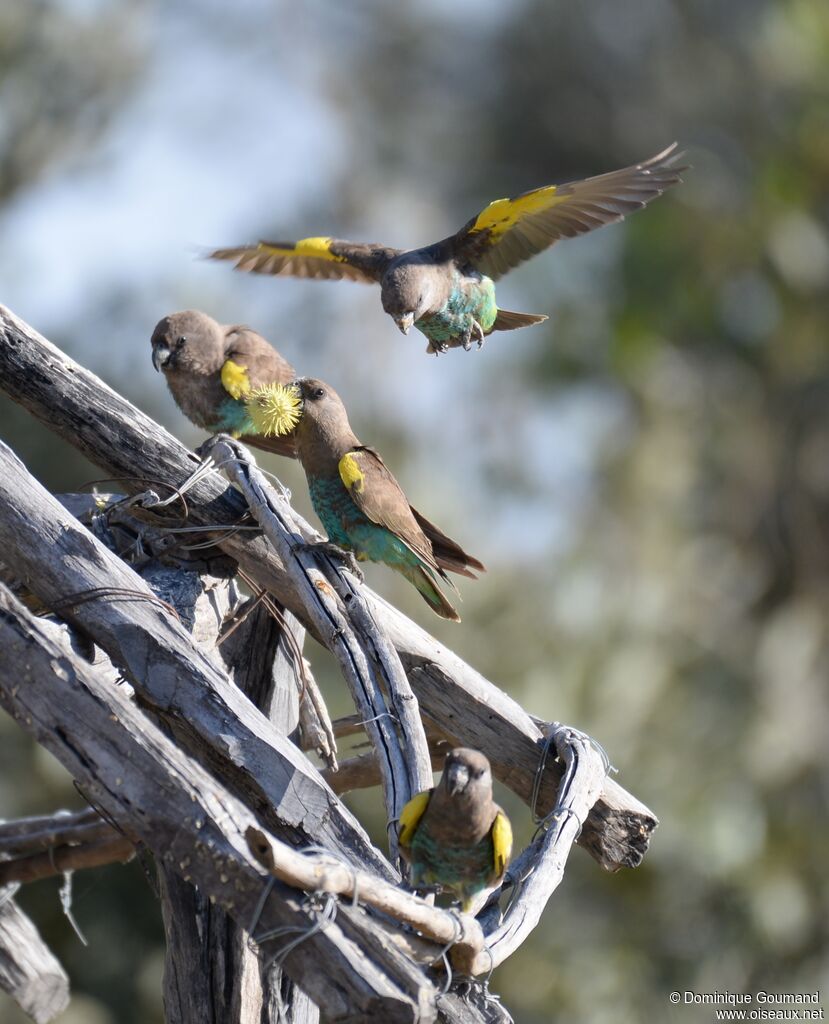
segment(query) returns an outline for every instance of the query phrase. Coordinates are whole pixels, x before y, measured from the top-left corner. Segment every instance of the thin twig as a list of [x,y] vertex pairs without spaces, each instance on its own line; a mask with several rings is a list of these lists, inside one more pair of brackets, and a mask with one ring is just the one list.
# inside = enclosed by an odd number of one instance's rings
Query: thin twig
[[126,863],[135,856],[135,846],[129,839],[115,835],[76,845],[62,845],[49,848],[47,852],[0,861],[0,885],[16,882],[27,883],[81,869],[97,867],[113,863]]

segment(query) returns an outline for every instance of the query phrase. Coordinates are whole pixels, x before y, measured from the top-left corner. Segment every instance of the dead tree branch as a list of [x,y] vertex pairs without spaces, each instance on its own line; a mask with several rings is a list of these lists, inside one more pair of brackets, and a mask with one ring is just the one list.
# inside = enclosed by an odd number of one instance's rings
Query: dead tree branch
[[[326,558],[328,573],[321,572],[319,561],[298,532],[299,527],[288,501],[269,486],[243,446],[226,438],[213,438],[203,448],[201,453],[223,471],[241,490],[256,521],[286,566],[296,566],[294,577],[307,616],[337,658],[375,749],[383,782],[387,812],[390,850],[396,853],[396,821],[405,803],[416,793],[432,786],[432,775],[428,748],[416,701],[397,654],[372,618],[358,587]],[[381,678],[389,698],[390,708],[380,684]],[[393,722],[401,724],[399,734]]]
[[[164,430],[6,310],[0,309],[0,387],[112,476],[129,478],[122,485],[132,494],[158,485],[172,492],[195,468],[194,456]],[[513,700],[399,612],[366,590],[372,615],[395,646],[423,712],[450,741],[477,747],[488,755],[496,776],[529,803],[542,742],[542,732],[529,715]],[[215,527],[217,543],[259,588],[270,591],[311,629],[293,577],[263,538],[246,533],[227,534],[226,527],[239,521],[247,512],[242,498],[214,475],[203,479],[187,494],[191,512],[186,525]],[[650,810],[611,779],[605,779],[601,795],[586,820],[578,841],[608,870],[639,865],[658,821]],[[553,808],[562,768],[554,764],[546,773],[537,804],[541,814]],[[173,513],[166,518],[154,517],[155,526],[182,525]],[[302,533],[311,541],[315,533],[304,525]]]
[[0,989],[8,993],[37,1024],[46,1024],[63,1011],[69,1003],[69,979],[60,964],[43,941],[34,924],[12,899],[17,886],[8,886],[0,890]]
[[512,885],[515,893],[502,917],[496,904],[490,914],[483,915],[487,949],[469,966],[469,974],[479,974],[497,967],[523,943],[536,926],[551,896],[562,880],[568,856],[590,811],[601,791],[608,767],[604,757],[584,734],[557,723],[550,728],[548,741],[566,766],[555,808],[541,821],[535,839],[510,866],[504,886]]
[[[33,617],[5,587],[0,586],[0,704],[64,764],[93,800],[134,839],[143,842],[156,857],[193,882],[240,923],[256,921],[256,934],[266,950],[270,949],[317,1002],[328,1019],[335,1021],[376,1018],[387,1022],[437,1020],[437,989],[393,944],[381,939],[368,912],[344,902],[336,904],[336,915],[323,916],[302,893],[274,879],[263,900],[263,873],[245,841],[250,829],[263,834],[274,848],[280,841],[268,834],[236,796],[154,725],[121,688],[110,686],[105,675],[82,661],[63,641],[59,630]],[[268,946],[267,934],[288,928],[288,938]],[[401,893],[402,897],[442,916],[417,898]]]
[[171,611],[149,588],[144,580],[86,531],[51,495],[34,480],[7,447],[0,442],[0,543],[6,564],[47,605],[94,640],[124,672],[139,698],[168,723],[184,748],[200,758],[243,798],[261,809],[264,822],[298,844],[321,843],[349,851],[350,856],[390,879],[397,875],[373,845],[356,819],[345,809],[300,751],[256,710],[220,668],[199,649]]

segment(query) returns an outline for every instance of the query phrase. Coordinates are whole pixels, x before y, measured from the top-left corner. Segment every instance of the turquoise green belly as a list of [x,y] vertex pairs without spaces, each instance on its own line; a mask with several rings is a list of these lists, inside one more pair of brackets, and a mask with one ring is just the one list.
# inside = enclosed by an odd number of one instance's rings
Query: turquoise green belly
[[451,889],[465,898],[487,887],[493,875],[494,853],[492,838],[488,835],[474,847],[457,846],[444,842],[440,843],[432,839],[425,827],[421,825],[416,832],[411,845],[412,881],[414,885],[423,884],[439,884]]
[[478,323],[485,333],[491,329],[497,316],[494,282],[484,276],[479,283],[465,286],[458,284],[453,290],[446,304],[439,311],[420,318],[415,324],[428,338],[443,343],[469,336],[474,333],[474,323]]
[[230,398],[228,398],[218,408],[216,418],[207,427],[212,431],[239,435],[249,433],[257,433],[245,408],[244,402]]
[[315,511],[321,521],[330,541],[348,550],[352,550],[358,559],[385,563],[394,568],[413,567],[420,565],[420,560],[389,530],[372,522],[359,509],[353,501],[339,478],[332,480],[308,477],[311,501]]

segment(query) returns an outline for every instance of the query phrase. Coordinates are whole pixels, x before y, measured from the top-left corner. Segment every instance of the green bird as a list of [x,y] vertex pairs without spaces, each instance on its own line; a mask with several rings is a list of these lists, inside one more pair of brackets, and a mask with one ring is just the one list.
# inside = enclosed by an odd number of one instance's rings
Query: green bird
[[179,408],[197,426],[213,433],[228,433],[262,449],[293,457],[295,453],[292,438],[259,435],[247,412],[245,401],[254,389],[271,384],[285,384],[296,378],[296,371],[259,333],[243,325],[223,326],[205,313],[192,309],[164,316],[156,326],[151,337],[152,361],[156,370],[163,372],[170,390]]
[[237,269],[259,273],[321,279],[344,279],[380,285],[382,306],[406,335],[414,324],[428,339],[427,352],[441,353],[451,347],[471,348],[474,340],[480,348],[490,332],[517,329],[546,320],[547,316],[507,311],[497,307],[494,282],[510,270],[559,241],[623,219],[625,215],[641,208],[680,180],[676,143],[643,163],[583,180],[547,186],[492,202],[455,234],[423,248],[402,250],[375,243],[357,243],[326,237],[304,238],[294,242],[271,241],[214,250],[210,258],[234,261]]
[[382,562],[404,575],[438,615],[456,622],[460,618],[439,587],[438,580],[449,581],[448,570],[474,579],[485,567],[410,505],[402,489],[375,449],[362,445],[351,428],[344,405],[334,390],[322,381],[303,377],[288,387],[267,387],[254,392],[247,402],[248,412],[261,434],[292,433],[298,457],[306,474],[312,504],[326,531],[331,544],[354,554],[359,561]]
[[468,748],[455,748],[447,753],[441,780],[437,786],[414,797],[403,807],[399,822],[399,842],[401,853],[410,865],[410,881],[414,888],[437,884],[453,893],[462,903],[462,910],[469,912],[478,893],[501,882],[510,860],[513,840],[510,822],[504,811],[492,800],[492,777],[489,761],[481,752]]

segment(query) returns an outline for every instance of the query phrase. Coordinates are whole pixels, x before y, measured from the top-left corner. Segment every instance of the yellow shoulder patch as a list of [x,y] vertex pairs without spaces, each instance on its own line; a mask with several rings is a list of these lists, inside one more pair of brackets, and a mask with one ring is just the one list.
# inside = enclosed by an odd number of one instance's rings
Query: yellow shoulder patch
[[364,484],[364,475],[359,465],[357,457],[353,453],[348,453],[341,458],[338,465],[340,476],[346,488],[350,491],[354,488],[358,493],[362,491]]
[[227,359],[221,369],[221,381],[224,388],[232,398],[239,400],[245,397],[251,389],[247,368]]
[[511,857],[513,841],[513,835],[510,821],[503,812],[499,810],[493,823],[491,833],[493,842],[494,868],[496,875],[499,879],[503,876]]
[[332,237],[321,237],[317,236],[299,240],[296,244],[296,253],[300,255],[340,262],[345,262],[344,257],[331,252]]
[[311,258],[337,262],[346,262],[345,257],[333,253],[330,247],[333,240],[331,237],[317,236],[298,240],[292,247],[283,247],[265,242],[258,244],[257,249],[265,250],[281,256],[289,257],[293,256]]
[[525,216],[536,213],[564,201],[565,197],[556,197],[557,186],[551,185],[534,190],[514,199],[504,198],[490,203],[478,216],[469,233],[477,233],[490,230],[493,241],[497,240]]
[[432,791],[428,790],[420,793],[409,800],[400,813],[398,839],[401,847],[407,847],[411,845],[418,825],[428,805]]

